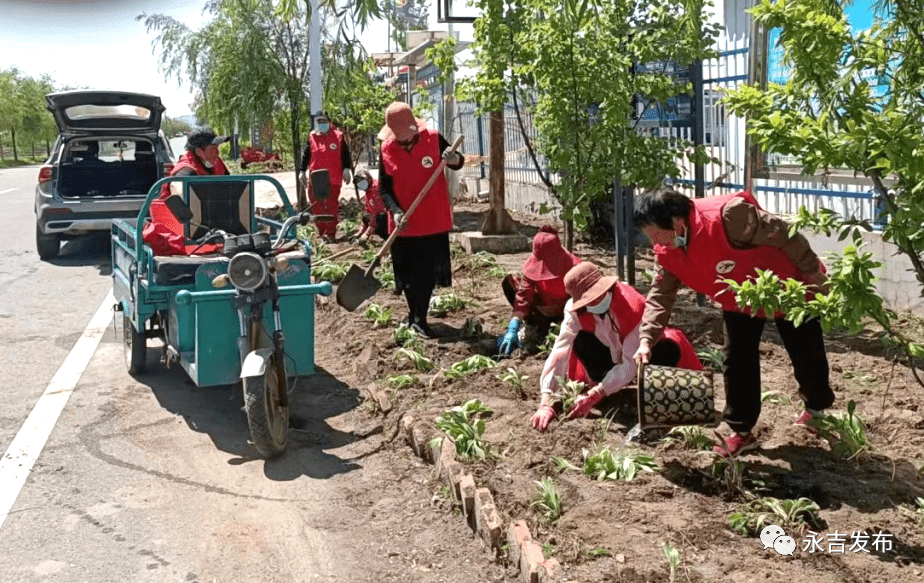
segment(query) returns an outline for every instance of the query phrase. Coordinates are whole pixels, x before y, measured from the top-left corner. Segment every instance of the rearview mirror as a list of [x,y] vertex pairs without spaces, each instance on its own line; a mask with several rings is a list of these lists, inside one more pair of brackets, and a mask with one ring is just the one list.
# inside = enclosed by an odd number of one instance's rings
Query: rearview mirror
[[178,195],[171,195],[165,199],[165,203],[168,209],[177,220],[183,223],[189,222],[193,217],[193,213],[188,205],[183,200],[182,196]]

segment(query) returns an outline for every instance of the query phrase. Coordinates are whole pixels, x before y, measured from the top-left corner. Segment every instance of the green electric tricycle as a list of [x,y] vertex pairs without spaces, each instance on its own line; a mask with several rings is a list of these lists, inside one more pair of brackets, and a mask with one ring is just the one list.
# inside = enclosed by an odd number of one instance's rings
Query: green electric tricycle
[[[241,385],[251,439],[261,456],[274,457],[286,449],[289,420],[290,377],[314,373],[314,296],[331,294],[330,283],[311,283],[311,247],[295,237],[295,226],[320,217],[294,211],[279,181],[266,175],[242,176],[196,176],[165,178],[153,185],[136,220],[118,219],[112,225],[112,259],[113,291],[122,320],[126,366],[131,374],[143,372],[149,339],[161,339],[164,363],[178,362],[197,386]],[[283,222],[255,215],[256,185],[262,181],[274,186],[289,217]],[[162,187],[172,182],[179,182],[179,192],[161,200]]]

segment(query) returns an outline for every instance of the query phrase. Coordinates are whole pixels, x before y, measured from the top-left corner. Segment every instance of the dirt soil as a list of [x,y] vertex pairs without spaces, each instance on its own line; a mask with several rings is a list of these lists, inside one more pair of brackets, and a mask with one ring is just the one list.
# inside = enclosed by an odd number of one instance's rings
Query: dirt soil
[[[331,298],[321,298],[317,315],[317,363],[330,380],[362,389],[372,383],[389,396],[394,408],[385,415],[369,399],[351,418],[360,425],[382,427],[380,447],[363,462],[381,470],[382,490],[357,487],[357,503],[369,506],[371,519],[399,524],[393,538],[377,543],[393,557],[420,566],[414,581],[514,581],[517,569],[473,544],[451,549],[439,545],[465,533],[464,520],[445,488],[435,479],[432,468],[415,459],[401,437],[388,441],[403,414],[430,421],[449,408],[477,398],[491,408],[484,434],[497,458],[482,463],[461,460],[479,485],[491,489],[505,525],[516,519],[527,519],[535,540],[564,565],[563,580],[581,582],[766,581],[894,582],[924,580],[924,510],[915,503],[924,493],[919,469],[924,461],[924,391],[903,363],[895,364],[870,332],[855,338],[833,333],[826,337],[836,401],[833,411],[845,411],[850,400],[856,402],[856,414],[866,422],[872,450],[850,460],[836,454],[829,443],[792,424],[801,410],[789,361],[773,323],[767,325],[761,345],[762,389],[768,393],[756,431],[762,449],[742,456],[736,473],[722,467],[708,451],[665,439],[666,431],[648,429],[629,447],[653,455],[660,471],[642,472],[632,481],[597,481],[577,470],[560,473],[550,459],[555,455],[581,467],[584,450],[604,443],[617,452],[636,419],[635,392],[631,387],[606,400],[587,420],[554,421],[548,433],[538,433],[527,424],[539,401],[538,381],[545,354],[515,354],[491,368],[454,381],[441,372],[473,354],[490,354],[494,339],[503,333],[511,313],[499,286],[502,271],[518,271],[528,253],[497,256],[494,271],[455,248],[453,289],[437,289],[436,296],[453,292],[468,303],[466,308],[429,319],[440,338],[423,341],[423,353],[436,364],[431,372],[417,372],[408,361],[396,360],[395,323],[407,314],[405,302],[386,284],[371,301],[392,310],[393,323],[377,328],[365,314],[366,305],[349,314]],[[745,536],[730,529],[728,520],[745,502],[753,498],[811,499],[821,510],[805,524],[785,524],[772,515],[767,522],[780,524],[797,545],[792,557],[763,546],[756,530]],[[693,293],[683,292],[671,323],[685,331],[698,350],[722,347],[721,312],[713,305],[698,306]],[[540,478],[551,476],[562,496],[562,518],[550,523],[530,504]],[[579,242],[574,253],[616,274],[613,247]],[[461,231],[477,229],[486,204],[457,205],[456,222]],[[640,292],[647,293],[644,274],[651,266],[650,251],[640,250],[636,263]],[[520,389],[498,377],[510,367],[528,378]],[[523,233],[532,236],[543,221],[515,215]],[[396,375],[415,375],[416,385],[393,389],[387,379]],[[483,331],[467,338],[463,331],[467,318],[479,322]],[[665,551],[665,544],[680,552],[673,573]],[[858,530],[871,535],[868,544],[850,547]],[[724,406],[721,375],[716,375],[717,408]],[[804,548],[812,536],[822,544],[813,554]],[[350,246],[343,240],[328,246],[331,253]],[[908,324],[921,332],[921,321],[909,315]],[[873,548],[872,536],[881,532],[880,544]]]

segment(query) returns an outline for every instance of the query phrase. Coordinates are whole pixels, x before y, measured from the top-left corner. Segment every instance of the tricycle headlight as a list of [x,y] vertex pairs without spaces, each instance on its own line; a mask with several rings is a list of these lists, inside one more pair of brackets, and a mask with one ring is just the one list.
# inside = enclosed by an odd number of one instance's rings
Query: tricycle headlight
[[263,283],[267,276],[267,266],[265,260],[257,254],[246,252],[242,252],[233,256],[230,260],[227,272],[231,282],[236,288],[246,291],[252,291],[256,289]]

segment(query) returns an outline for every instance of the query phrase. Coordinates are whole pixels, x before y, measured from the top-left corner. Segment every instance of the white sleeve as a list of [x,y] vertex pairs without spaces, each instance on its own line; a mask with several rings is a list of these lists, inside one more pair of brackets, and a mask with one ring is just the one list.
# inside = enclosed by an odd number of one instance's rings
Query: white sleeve
[[573,347],[574,340],[581,329],[579,321],[570,310],[571,300],[565,305],[564,319],[560,327],[560,331],[545,363],[540,379],[540,385],[541,393],[554,393],[558,389],[555,377],[567,377],[568,367]]
[[637,365],[634,360],[634,354],[638,350],[640,342],[640,338],[639,334],[640,326],[636,326],[626,338],[622,344],[620,354],[622,360],[609,370],[600,384],[606,395],[610,395],[624,388],[633,381],[637,374]]

